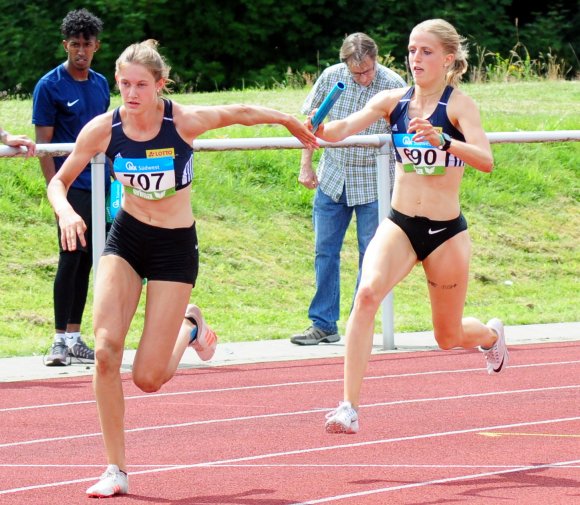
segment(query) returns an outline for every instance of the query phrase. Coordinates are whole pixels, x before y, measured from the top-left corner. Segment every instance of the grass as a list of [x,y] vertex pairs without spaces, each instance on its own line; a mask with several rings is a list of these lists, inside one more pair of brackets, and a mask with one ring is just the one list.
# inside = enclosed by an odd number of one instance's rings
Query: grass
[[[314,289],[311,207],[312,193],[296,184],[300,155],[299,150],[267,151],[196,153],[192,206],[197,219],[200,244],[200,275],[191,299],[200,305],[223,341],[285,338],[308,325],[307,311]],[[491,175],[467,169],[462,188],[462,203],[474,245],[470,284],[465,313],[484,319],[497,315],[511,325],[578,320],[578,286],[580,229],[578,220],[580,143],[561,143],[494,145],[495,169]],[[50,346],[53,330],[52,284],[57,264],[56,230],[38,160],[0,159],[0,332],[0,356],[41,354]],[[472,84],[462,88],[479,103],[485,129],[489,132],[570,129],[580,129],[580,84],[576,81],[547,81],[539,82]],[[423,273],[419,267],[395,289],[395,331],[422,331],[431,329],[429,304]],[[296,114],[308,90],[285,89],[272,91],[252,90],[174,96],[180,103],[213,104],[241,102],[265,105]],[[356,238],[352,225],[342,253],[341,332],[344,328],[352,299],[357,265]],[[0,101],[0,125],[12,132],[34,134],[30,121],[31,101]],[[267,137],[288,135],[283,128],[271,126],[233,127],[207,133],[204,138]],[[127,339],[127,347],[136,347],[143,321],[144,296]],[[83,323],[84,333],[90,336],[92,321],[90,295]]]

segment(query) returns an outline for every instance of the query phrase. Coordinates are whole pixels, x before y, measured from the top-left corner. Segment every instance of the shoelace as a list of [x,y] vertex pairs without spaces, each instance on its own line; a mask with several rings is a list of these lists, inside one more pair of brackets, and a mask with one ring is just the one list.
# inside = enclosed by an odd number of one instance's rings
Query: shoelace
[[43,356],[43,362],[45,366],[47,362],[47,356],[54,354],[53,349],[55,351],[60,348],[64,348],[64,352],[61,353],[65,356],[65,361],[67,365],[71,365],[71,357],[69,351],[68,353],[68,348],[65,343],[59,344],[61,343],[57,344],[53,343],[45,352]]
[[95,358],[94,355],[94,351],[88,347],[84,341],[79,337],[78,341],[73,346],[69,351],[69,357],[71,355],[82,364],[92,364]]
[[343,404],[340,404],[337,408],[326,414],[326,419],[329,419],[339,414],[343,414],[349,418],[350,420],[353,416],[355,411],[352,407],[349,407]]

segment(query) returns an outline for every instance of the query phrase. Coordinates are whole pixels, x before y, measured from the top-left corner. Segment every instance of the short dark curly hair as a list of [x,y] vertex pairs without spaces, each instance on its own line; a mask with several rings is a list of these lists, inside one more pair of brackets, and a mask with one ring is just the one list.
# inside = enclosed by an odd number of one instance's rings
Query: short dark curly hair
[[61,32],[65,39],[82,35],[86,39],[93,37],[98,37],[103,28],[103,23],[101,19],[91,13],[83,8],[78,10],[70,11],[64,18],[61,25]]

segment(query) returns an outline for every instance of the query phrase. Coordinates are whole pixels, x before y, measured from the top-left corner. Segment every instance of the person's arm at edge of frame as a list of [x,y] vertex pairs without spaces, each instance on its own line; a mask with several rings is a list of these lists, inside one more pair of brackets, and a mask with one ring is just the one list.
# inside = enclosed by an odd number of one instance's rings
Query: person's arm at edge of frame
[[30,139],[25,135],[14,135],[5,130],[0,126],[0,142],[10,147],[27,147],[26,157],[28,158],[36,154],[36,146],[35,142]]

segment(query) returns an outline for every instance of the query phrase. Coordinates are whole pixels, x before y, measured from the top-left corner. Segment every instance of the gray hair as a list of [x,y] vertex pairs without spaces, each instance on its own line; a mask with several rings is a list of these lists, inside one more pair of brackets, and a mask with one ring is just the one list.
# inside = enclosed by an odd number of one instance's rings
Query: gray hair
[[341,47],[339,55],[342,62],[358,66],[368,57],[374,60],[376,60],[378,53],[378,47],[374,40],[364,33],[358,32],[350,35],[345,38]]

